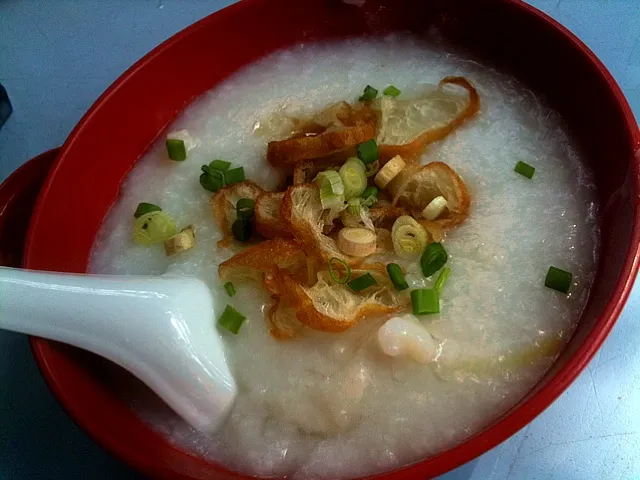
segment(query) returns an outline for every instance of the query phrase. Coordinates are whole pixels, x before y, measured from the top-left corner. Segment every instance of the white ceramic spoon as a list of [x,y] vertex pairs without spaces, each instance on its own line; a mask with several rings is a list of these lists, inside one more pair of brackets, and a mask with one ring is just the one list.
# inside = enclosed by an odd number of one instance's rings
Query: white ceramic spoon
[[127,369],[158,394],[166,403],[195,428],[207,432],[215,430],[228,414],[237,392],[237,387],[226,363],[221,339],[215,325],[213,300],[209,288],[200,280],[175,274],[159,276],[100,276],[73,274],[57,274],[0,267],[0,328],[63,342],[98,354]]

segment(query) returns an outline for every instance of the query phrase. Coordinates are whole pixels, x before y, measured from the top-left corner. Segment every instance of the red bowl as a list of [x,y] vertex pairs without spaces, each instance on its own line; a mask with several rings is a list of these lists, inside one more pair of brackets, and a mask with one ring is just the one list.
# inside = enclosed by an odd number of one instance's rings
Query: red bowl
[[[609,333],[626,300],[638,269],[640,237],[640,170],[640,132],[629,107],[615,81],[600,62],[576,37],[544,14],[517,0],[368,0],[361,9],[338,0],[245,0],[206,18],[171,38],[134,65],[102,95],[71,134],[55,163],[39,197],[26,244],[25,267],[58,271],[85,272],[92,243],[103,219],[117,195],[121,180],[168,123],[190,102],[241,67],[274,50],[300,42],[358,35],[376,35],[398,29],[422,35],[435,26],[445,37],[487,62],[512,73],[545,97],[564,116],[596,175],[602,211],[602,256],[593,291],[574,336],[554,366],[525,398],[498,420],[463,443],[428,460],[374,478],[423,478],[438,475],[470,460],[508,438],[546,408],[577,377]],[[140,421],[98,371],[94,363],[72,349],[35,337],[32,341],[34,354],[49,385],[73,418],[103,446],[134,467],[155,478],[178,479],[243,478],[238,475],[175,448]],[[60,231],[72,231],[74,235],[59,236]]]

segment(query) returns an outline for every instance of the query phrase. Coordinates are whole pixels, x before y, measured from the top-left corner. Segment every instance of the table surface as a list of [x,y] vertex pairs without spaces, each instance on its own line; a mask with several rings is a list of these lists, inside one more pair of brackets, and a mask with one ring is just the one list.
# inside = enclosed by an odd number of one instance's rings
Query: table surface
[[[0,182],[22,163],[45,150],[60,145],[90,105],[126,68],[168,37],[197,20],[233,2],[226,0],[125,0],[0,0],[0,81],[7,89],[15,111],[0,133]],[[640,322],[640,290],[637,286],[610,337],[580,377],[551,407],[516,435],[488,453],[446,475],[439,480],[572,479],[640,479]],[[141,477],[100,449],[68,418],[47,389],[32,358],[25,336],[0,332],[0,478],[4,480],[89,478],[94,479],[137,479]],[[579,36],[603,61],[622,87],[636,115],[640,119],[640,0],[530,0],[532,4],[551,15]]]

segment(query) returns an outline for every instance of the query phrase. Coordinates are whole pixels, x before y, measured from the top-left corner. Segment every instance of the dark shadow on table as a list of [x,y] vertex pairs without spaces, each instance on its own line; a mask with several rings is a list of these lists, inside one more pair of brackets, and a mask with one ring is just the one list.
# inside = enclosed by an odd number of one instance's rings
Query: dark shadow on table
[[73,423],[58,404],[48,389],[32,357],[27,336],[0,331],[0,411],[0,418],[5,419],[0,426],[0,477],[35,480],[58,478],[102,480],[143,480],[141,476],[116,460],[93,442],[88,442],[86,434]]

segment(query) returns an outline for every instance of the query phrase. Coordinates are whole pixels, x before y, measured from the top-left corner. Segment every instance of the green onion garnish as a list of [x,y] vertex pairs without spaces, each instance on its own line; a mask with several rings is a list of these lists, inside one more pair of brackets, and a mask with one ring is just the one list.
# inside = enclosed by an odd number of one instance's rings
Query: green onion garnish
[[347,206],[346,211],[347,209],[348,214],[358,216],[361,214],[361,207],[362,199],[359,197],[355,197],[357,198],[352,198],[347,202]]
[[367,187],[364,191],[361,196],[362,201],[362,205],[366,207],[372,207],[377,201],[378,189],[372,185],[371,187]]
[[169,158],[175,161],[184,161],[187,157],[186,149],[184,141],[179,139],[166,139],[166,146]]
[[176,225],[174,220],[163,211],[152,211],[137,218],[134,223],[133,236],[134,242],[139,245],[146,246],[163,242],[176,234]]
[[224,288],[229,296],[232,297],[236,294],[236,291],[234,286],[232,282],[227,282],[224,284]]
[[365,173],[367,177],[368,178],[373,176],[377,174],[377,173],[380,169],[379,161],[375,161],[370,163],[365,164]]
[[391,85],[384,89],[383,94],[387,96],[396,97],[398,97],[401,93],[401,91],[396,87],[393,85]]
[[252,232],[252,225],[250,219],[245,219],[237,218],[232,225],[232,232],[234,237],[239,241],[243,242],[247,242],[251,238]]
[[217,159],[213,161],[209,164],[209,168],[215,170],[226,171],[230,168],[231,164],[230,162],[222,160]]
[[367,273],[350,281],[347,285],[354,291],[358,292],[376,284],[377,283],[374,277],[369,273]]
[[234,169],[231,169],[225,172],[225,180],[228,185],[239,183],[245,180],[245,175],[243,167],[239,167]]
[[247,198],[242,198],[237,201],[236,207],[236,211],[238,219],[250,219],[254,214],[255,205],[255,201],[251,199]]
[[444,267],[441,271],[435,283],[434,288],[438,293],[441,293],[443,287],[446,281],[450,275],[451,273],[451,269],[447,267]]
[[532,166],[524,162],[519,161],[516,165],[514,169],[515,172],[530,179],[532,178],[535,172],[535,168]]
[[247,208],[254,209],[255,207],[255,202],[253,199],[247,198],[242,198],[237,201],[236,207],[238,210]]
[[161,211],[162,209],[158,206],[154,204],[144,202],[140,202],[142,203],[139,203],[134,213],[134,218],[138,218],[143,215],[154,211]]
[[325,191],[326,194],[331,195],[344,195],[344,184],[341,177],[339,173],[333,170],[326,170],[318,173],[314,180],[314,181],[319,187],[321,191]]
[[320,198],[323,209],[336,208],[344,203],[344,184],[340,175],[337,171],[329,170],[318,173],[314,180],[314,181],[319,187]]
[[366,198],[361,198],[361,204],[365,207],[369,208],[373,206],[377,201],[377,198],[372,196]]
[[386,267],[387,272],[394,286],[397,291],[401,291],[409,288],[409,286],[405,279],[404,275],[401,268],[398,264],[394,263],[389,263]]
[[[350,279],[351,275],[351,269],[347,263],[343,260],[336,257],[332,257],[328,263],[329,274],[333,281],[339,284],[343,284],[347,283]],[[345,274],[341,275],[339,270],[343,270]]]
[[212,192],[216,192],[225,186],[225,176],[223,172],[219,170],[211,170],[208,166],[204,165],[201,167],[203,172],[200,176],[200,182],[201,186],[207,190]]
[[372,197],[373,197],[377,199],[378,193],[378,188],[374,186],[369,186],[362,192],[361,197],[361,198],[366,199]]
[[377,144],[374,138],[358,145],[357,148],[357,153],[358,157],[364,164],[368,164],[374,162],[378,159],[378,151]]
[[429,277],[442,268],[446,263],[448,259],[448,255],[443,246],[439,243],[430,243],[425,249],[421,256],[420,261],[421,268],[424,276]]
[[238,209],[236,210],[237,218],[239,219],[246,220],[250,220],[254,215],[254,209],[244,208],[242,209]]
[[237,334],[242,324],[247,318],[228,304],[225,309],[221,315],[218,320],[218,325],[219,325],[234,334]]
[[368,101],[372,100],[376,97],[378,93],[377,89],[369,85],[367,85],[364,90],[362,95],[359,98],[360,101]]
[[567,294],[571,285],[572,279],[572,273],[563,270],[555,267],[551,266],[548,271],[545,280],[545,286],[563,293]]
[[424,288],[420,289],[412,290],[410,294],[412,302],[412,313],[415,315],[419,315],[439,313],[440,309],[439,296],[438,291],[434,289]]
[[341,167],[338,172],[343,183],[345,200],[360,196],[367,186],[367,180],[364,163],[360,159],[353,157],[355,158],[349,158]]

